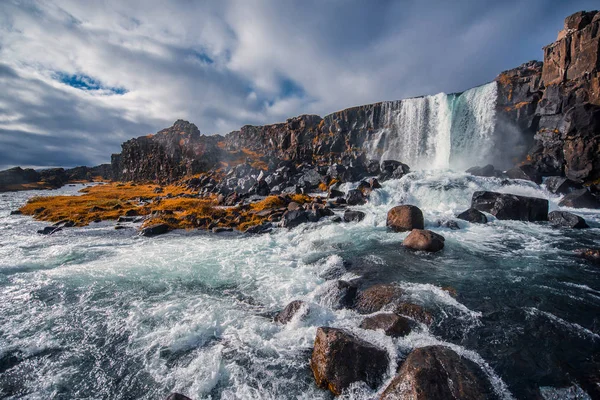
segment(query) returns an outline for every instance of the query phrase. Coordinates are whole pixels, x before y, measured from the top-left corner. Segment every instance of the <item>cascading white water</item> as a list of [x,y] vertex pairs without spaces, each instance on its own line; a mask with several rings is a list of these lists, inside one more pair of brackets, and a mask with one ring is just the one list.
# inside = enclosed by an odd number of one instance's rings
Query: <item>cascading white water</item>
[[368,154],[371,159],[393,159],[407,163],[414,168],[421,169],[462,168],[486,162],[494,145],[495,112],[497,92],[497,84],[493,82],[470,90],[458,95],[449,95],[442,93],[436,95],[383,103],[380,124],[381,128],[366,145]]

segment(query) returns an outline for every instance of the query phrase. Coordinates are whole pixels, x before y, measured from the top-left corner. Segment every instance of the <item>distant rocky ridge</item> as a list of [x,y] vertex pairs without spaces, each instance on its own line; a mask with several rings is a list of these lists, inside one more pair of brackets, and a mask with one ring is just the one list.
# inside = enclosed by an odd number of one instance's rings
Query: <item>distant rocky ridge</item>
[[79,181],[89,181],[100,178],[107,180],[112,179],[112,172],[110,164],[104,164],[94,167],[88,167],[82,166],[69,169],[59,168],[53,168],[38,170],[27,168],[16,167],[6,170],[0,171],[0,192],[14,190],[43,189],[51,189],[60,187],[70,182]]

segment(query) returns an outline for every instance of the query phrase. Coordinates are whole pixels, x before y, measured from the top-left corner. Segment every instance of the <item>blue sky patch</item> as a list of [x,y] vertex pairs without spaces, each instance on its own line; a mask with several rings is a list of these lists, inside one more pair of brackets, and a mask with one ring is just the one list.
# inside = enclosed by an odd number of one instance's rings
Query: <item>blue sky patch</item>
[[299,84],[293,80],[289,78],[283,78],[280,84],[280,92],[279,94],[281,98],[296,97],[304,97],[305,93],[304,88]]
[[90,91],[103,90],[111,92],[113,94],[122,95],[128,92],[125,88],[121,87],[111,87],[105,86],[98,80],[89,76],[82,74],[68,74],[60,72],[56,74],[56,79],[63,83],[67,85],[81,90]]

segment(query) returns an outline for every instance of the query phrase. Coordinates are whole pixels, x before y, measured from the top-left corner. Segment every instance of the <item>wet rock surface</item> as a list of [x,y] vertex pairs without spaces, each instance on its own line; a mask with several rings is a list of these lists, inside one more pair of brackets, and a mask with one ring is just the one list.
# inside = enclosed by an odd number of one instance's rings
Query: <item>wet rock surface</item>
[[409,235],[405,238],[402,245],[410,249],[431,252],[435,252],[439,251],[443,249],[445,240],[443,236],[429,230],[413,229]]
[[548,221],[548,200],[544,199],[493,192],[478,191],[473,194],[471,208],[492,214],[498,219],[503,220],[542,221]]
[[376,388],[380,384],[383,377],[387,371],[389,360],[387,353],[382,349],[360,339],[345,330],[333,328],[322,327],[317,329],[317,332],[310,364],[316,383],[320,387],[328,389],[335,395],[339,395],[354,382],[362,381],[372,388]]
[[554,226],[563,228],[580,229],[587,228],[589,227],[583,218],[577,215],[564,211],[553,211],[548,214],[549,222]]
[[393,208],[387,214],[386,226],[387,226],[394,231],[399,232],[410,231],[414,229],[424,229],[424,220],[422,211],[418,207],[411,205],[401,205]]
[[412,351],[403,363],[398,373],[379,398],[383,400],[411,399],[420,400],[445,400],[449,399],[482,400],[494,398],[489,382],[485,380],[475,364],[461,356],[449,348],[441,346],[427,346],[429,347],[418,348]]
[[359,328],[370,330],[383,330],[386,335],[393,337],[400,337],[408,335],[411,331],[414,324],[410,319],[394,313],[384,313],[365,318],[361,323]]
[[484,224],[488,222],[487,217],[483,213],[478,210],[474,208],[471,208],[457,215],[457,218],[473,223],[477,223]]
[[401,288],[393,284],[378,284],[361,291],[358,294],[355,306],[356,311],[362,314],[368,314],[382,310],[384,307],[399,301],[403,293]]

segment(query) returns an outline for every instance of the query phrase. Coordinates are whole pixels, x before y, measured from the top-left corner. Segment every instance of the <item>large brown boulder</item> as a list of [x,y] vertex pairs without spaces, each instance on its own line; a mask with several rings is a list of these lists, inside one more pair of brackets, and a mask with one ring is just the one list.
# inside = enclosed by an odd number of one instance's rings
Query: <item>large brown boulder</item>
[[393,337],[400,337],[408,335],[411,331],[414,324],[415,323],[408,318],[392,313],[383,313],[365,318],[360,324],[360,328],[370,330],[383,330],[386,335]]
[[335,328],[323,327],[317,329],[313,352],[309,363],[318,386],[329,390],[337,396],[351,384],[358,381],[363,381],[370,387],[374,389],[381,383],[382,378],[388,369],[389,359],[386,351],[375,346],[363,340],[344,330]]
[[409,235],[404,239],[403,244],[406,247],[411,249],[416,250],[431,252],[436,252],[441,250],[444,248],[444,244],[445,238],[442,236],[429,230],[413,229]]
[[402,365],[398,373],[382,394],[379,400],[445,400],[450,399],[473,400],[484,400],[490,398],[489,383],[480,377],[481,373],[475,364],[462,357],[452,350],[443,346],[430,346],[416,349],[412,351]]
[[492,214],[497,218],[501,220],[543,221],[548,221],[548,200],[545,199],[493,192],[483,191],[478,191],[473,194],[471,208]]
[[384,307],[390,304],[398,302],[403,292],[401,288],[395,285],[389,284],[379,284],[370,287],[362,291],[358,294],[355,306],[356,311],[362,314],[370,314],[379,311]]
[[386,224],[389,228],[397,232],[411,231],[413,229],[424,229],[424,220],[422,211],[418,207],[411,205],[401,205],[393,208],[388,212]]

